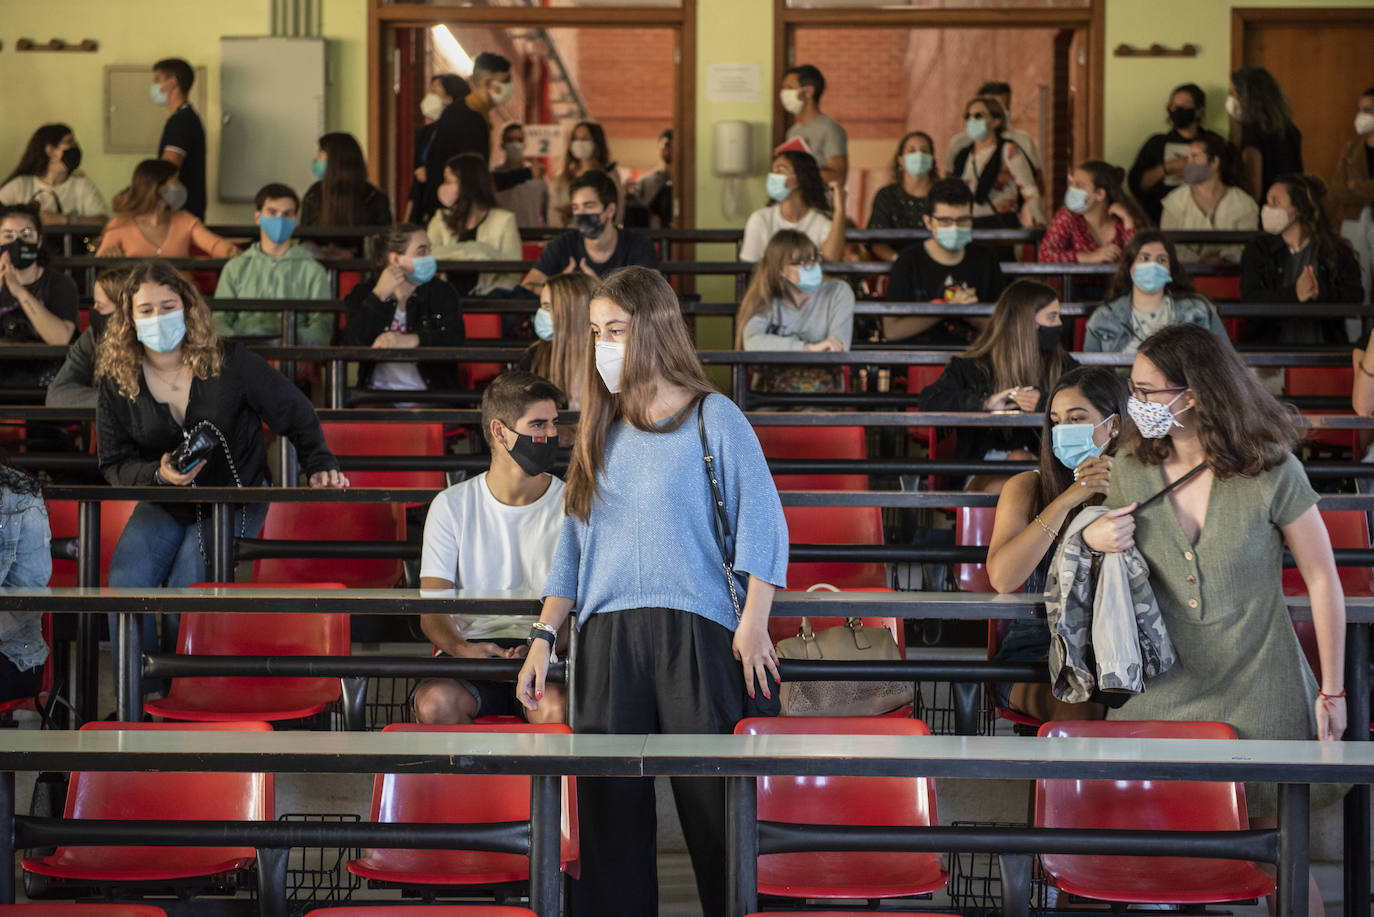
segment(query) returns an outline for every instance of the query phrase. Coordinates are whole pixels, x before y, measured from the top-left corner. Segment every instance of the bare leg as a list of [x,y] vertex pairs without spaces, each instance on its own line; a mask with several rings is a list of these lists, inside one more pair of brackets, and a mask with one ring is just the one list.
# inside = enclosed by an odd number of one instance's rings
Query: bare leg
[[451,679],[430,679],[421,683],[414,693],[412,702],[418,722],[429,724],[470,724],[477,714],[477,701],[473,694],[462,682]]

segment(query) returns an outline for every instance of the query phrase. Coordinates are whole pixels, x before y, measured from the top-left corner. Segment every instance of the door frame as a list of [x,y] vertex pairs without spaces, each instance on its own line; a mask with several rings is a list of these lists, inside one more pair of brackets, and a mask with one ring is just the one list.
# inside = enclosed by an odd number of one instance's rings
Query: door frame
[[[544,6],[440,6],[423,3],[388,3],[383,0],[368,0],[367,47],[367,110],[369,171],[375,184],[390,171],[391,162],[383,138],[383,120],[388,114],[388,85],[393,81],[392,68],[384,62],[383,49],[391,30],[399,28],[426,28],[441,24],[468,24],[499,28],[543,27],[610,28],[669,28],[674,34],[675,101],[673,145],[676,151],[695,149],[696,117],[696,0],[680,0],[681,7],[613,6],[566,7]],[[694,229],[696,178],[693,169],[684,167],[684,157],[674,154],[672,167],[678,205],[677,226]]]
[[[774,0],[775,19],[774,40],[774,86],[780,86],[787,66],[787,51],[793,44],[795,30],[800,27],[937,29],[941,28],[1058,29],[1082,29],[1087,31],[1088,75],[1085,86],[1087,97],[1086,158],[1100,158],[1103,149],[1105,42],[1105,0],[1089,0],[1089,5],[1077,8],[984,7],[974,8],[862,8],[844,7],[794,8],[788,6],[788,0]],[[784,112],[776,94],[773,103],[773,144],[782,142]]]

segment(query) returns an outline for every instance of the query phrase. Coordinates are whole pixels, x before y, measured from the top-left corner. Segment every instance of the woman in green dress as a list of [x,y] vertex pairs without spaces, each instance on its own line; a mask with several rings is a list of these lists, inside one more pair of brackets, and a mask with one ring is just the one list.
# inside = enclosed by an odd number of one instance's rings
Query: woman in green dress
[[[1150,583],[1178,655],[1177,663],[1108,715],[1110,719],[1222,721],[1231,724],[1242,739],[1340,739],[1347,723],[1344,690],[1344,596],[1316,496],[1294,451],[1305,436],[1297,414],[1271,397],[1228,344],[1200,326],[1175,324],[1142,342],[1131,371],[1127,441],[1114,462],[1106,505],[1114,509],[1084,531],[1085,542],[1095,551],[1114,552],[1138,546],[1150,568]],[[1282,552],[1286,541],[1308,588],[1318,644],[1322,681],[1319,687],[1295,636],[1281,584]],[[1247,785],[1247,806],[1253,827],[1273,827],[1276,810],[1274,785]],[[1197,472],[1162,499],[1136,512],[1136,506],[1201,466]],[[1314,882],[1311,887],[1311,913],[1322,913]]]

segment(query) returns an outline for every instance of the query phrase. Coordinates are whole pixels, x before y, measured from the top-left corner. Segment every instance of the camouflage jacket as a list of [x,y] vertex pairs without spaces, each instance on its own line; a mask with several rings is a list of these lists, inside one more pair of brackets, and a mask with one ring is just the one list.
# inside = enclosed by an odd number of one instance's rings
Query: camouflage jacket
[[1106,507],[1086,507],[1067,525],[1051,566],[1047,594],[1047,615],[1051,638],[1049,664],[1053,695],[1064,702],[1087,702],[1095,690],[1136,694],[1144,690],[1144,680],[1168,670],[1177,658],[1149,582],[1149,567],[1136,547],[1124,552],[1102,555],[1094,573],[1094,555],[1083,540],[1083,529],[1106,512]]

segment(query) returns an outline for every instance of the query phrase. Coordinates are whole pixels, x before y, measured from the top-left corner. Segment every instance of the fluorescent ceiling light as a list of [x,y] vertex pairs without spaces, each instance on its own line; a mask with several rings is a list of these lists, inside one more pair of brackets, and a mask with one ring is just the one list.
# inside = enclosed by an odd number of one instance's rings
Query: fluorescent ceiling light
[[446,25],[436,25],[431,30],[432,39],[436,50],[440,57],[446,61],[451,71],[465,78],[470,76],[473,71],[473,61],[465,51]]

